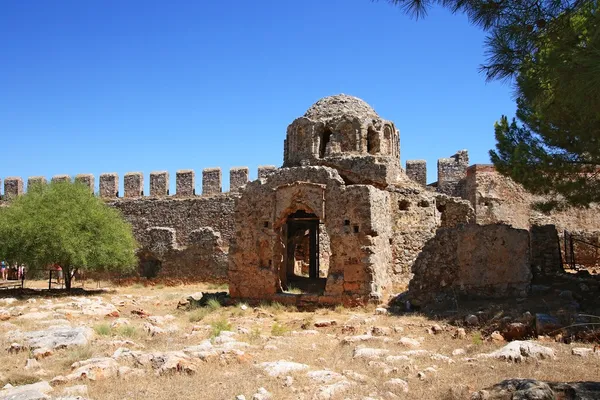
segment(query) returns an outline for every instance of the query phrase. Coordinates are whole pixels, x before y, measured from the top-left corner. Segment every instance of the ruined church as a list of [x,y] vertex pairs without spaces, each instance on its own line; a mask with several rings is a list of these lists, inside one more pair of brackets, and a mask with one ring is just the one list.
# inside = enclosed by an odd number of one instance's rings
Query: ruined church
[[[562,267],[560,234],[565,230],[581,232],[599,240],[594,228],[600,218],[595,210],[570,210],[542,216],[530,207],[536,199],[511,180],[501,176],[489,165],[470,165],[466,149],[437,162],[438,182],[427,184],[425,160],[408,160],[403,168],[400,161],[400,134],[394,123],[381,117],[363,100],[343,94],[320,99],[288,126],[283,146],[283,167],[259,167],[258,178],[250,182],[248,168],[233,168],[230,172],[230,189],[223,192],[220,168],[204,169],[202,175],[202,194],[197,194],[194,170],[181,170],[176,173],[176,193],[169,193],[169,172],[151,172],[148,195],[143,194],[144,174],[135,172],[123,176],[123,196],[119,196],[119,175],[110,173],[100,175],[98,195],[120,211],[132,225],[139,244],[139,276],[176,278],[228,284],[232,298],[255,300],[273,300],[287,304],[359,304],[385,301],[397,288],[407,284],[418,294],[413,301],[430,301],[446,292],[491,296],[520,295],[528,290],[533,275],[558,272]],[[10,176],[4,180],[4,201],[23,193],[23,179]],[[73,178],[95,188],[94,176],[83,173]],[[30,177],[28,182],[45,181],[44,177]],[[55,176],[53,180],[72,179],[68,176]]]

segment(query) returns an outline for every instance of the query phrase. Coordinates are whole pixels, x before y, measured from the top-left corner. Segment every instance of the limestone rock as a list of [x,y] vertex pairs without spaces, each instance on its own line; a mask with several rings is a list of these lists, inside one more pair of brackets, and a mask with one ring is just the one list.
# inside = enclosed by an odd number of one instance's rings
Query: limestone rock
[[309,365],[283,360],[272,362],[264,362],[259,365],[266,371],[269,376],[275,377],[287,374],[294,371],[299,371],[304,370],[309,368]]
[[53,389],[47,381],[43,381],[32,384],[18,386],[0,390],[0,400],[33,400],[48,399],[50,398],[47,394],[53,391]]
[[88,344],[89,340],[93,336],[93,331],[87,327],[67,327],[61,326],[57,327],[51,327],[45,330],[25,332],[15,332],[10,336],[25,341],[29,348],[33,350],[42,348],[51,349],[60,349],[75,346],[83,346]]
[[421,343],[417,340],[410,338],[406,337],[402,337],[399,341],[400,344],[406,347],[411,348],[419,348],[421,345]]
[[405,393],[409,391],[408,383],[407,382],[403,380],[398,378],[393,378],[395,379],[391,379],[384,383],[384,384],[388,389],[397,390],[401,390]]
[[593,349],[589,348],[572,348],[571,353],[572,351],[572,355],[574,355],[582,357],[587,357],[592,354],[593,354]]
[[98,357],[76,362],[72,364],[73,371],[66,376],[67,381],[74,381],[80,379],[99,380],[117,376],[118,372],[118,364],[113,358],[107,357]]
[[487,357],[501,359],[518,362],[522,361],[526,358],[551,359],[555,358],[554,350],[550,348],[542,346],[530,341],[514,341],[507,344],[507,345],[500,349],[491,353],[479,355],[482,357]]
[[361,348],[356,348],[353,354],[353,358],[376,359],[389,354],[390,351],[386,349],[370,348],[363,347]]
[[329,383],[333,381],[337,381],[345,378],[344,376],[338,373],[328,370],[318,370],[316,371],[310,371],[306,374],[311,380],[320,383]]
[[262,387],[258,389],[257,393],[254,394],[252,398],[252,400],[269,400],[273,398],[272,394],[265,389],[265,388]]

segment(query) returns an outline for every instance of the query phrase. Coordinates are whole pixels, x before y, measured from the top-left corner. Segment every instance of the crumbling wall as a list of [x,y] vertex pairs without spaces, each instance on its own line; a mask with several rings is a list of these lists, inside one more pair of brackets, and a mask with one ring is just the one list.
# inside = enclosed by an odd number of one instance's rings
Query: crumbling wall
[[422,305],[433,302],[453,301],[461,296],[491,298],[512,296],[525,297],[532,278],[530,262],[531,258],[529,232],[502,224],[482,225],[472,224],[460,225],[452,228],[440,228],[432,239],[425,246],[413,266],[414,276],[409,285],[409,296],[414,305]]
[[[580,209],[574,208],[543,214],[531,207],[535,202],[543,198],[531,194],[513,180],[498,173],[492,165],[478,165],[468,167],[466,181],[466,197],[474,206],[477,224],[505,223],[517,228],[528,229],[534,226],[554,225],[558,232],[561,248],[564,256],[564,231],[566,230],[583,240],[594,244],[599,242],[600,210],[598,205],[593,204],[588,208]],[[576,263],[592,268],[600,264],[600,251],[597,247],[579,242],[574,242]]]
[[424,190],[400,187],[388,188],[390,200],[392,235],[392,245],[393,261],[390,273],[394,282],[401,284],[407,284],[412,277],[411,268],[418,255],[427,241],[434,236],[438,225],[439,214],[436,209],[436,203],[434,195]]
[[285,235],[284,229],[288,216],[298,211],[314,214],[318,217],[329,238],[330,249],[329,268],[324,293],[294,297],[281,297],[281,301],[303,301],[308,298],[320,303],[351,303],[382,299],[390,285],[388,270],[391,259],[390,243],[391,233],[388,193],[368,185],[356,185],[346,186],[337,172],[329,167],[313,167],[285,168],[275,171],[266,178],[249,183],[242,191],[234,215],[237,228],[231,244],[229,275],[231,297],[237,298],[258,299],[273,299],[282,292],[281,282],[285,281],[284,249]]
[[[222,242],[220,233],[208,227],[193,230],[187,240],[187,245],[183,246],[178,245],[175,228],[152,227],[147,229],[143,238],[142,247],[139,251],[140,263],[140,276],[163,278],[174,280],[180,279],[185,281],[192,280],[216,283],[226,283],[228,264],[227,246]],[[146,275],[145,267],[148,261],[155,261],[155,267],[151,272],[152,276]]]

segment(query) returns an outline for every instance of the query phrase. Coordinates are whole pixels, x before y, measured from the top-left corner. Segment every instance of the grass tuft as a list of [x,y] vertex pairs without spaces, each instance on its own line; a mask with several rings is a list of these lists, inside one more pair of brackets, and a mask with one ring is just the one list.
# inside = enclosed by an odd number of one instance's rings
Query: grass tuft
[[195,308],[190,312],[189,317],[189,321],[193,323],[198,322],[205,318],[210,312],[210,310],[206,308]]
[[140,332],[136,326],[128,325],[121,325],[123,326],[119,326],[116,330],[116,333],[120,336],[130,338],[137,338],[141,337]]
[[219,309],[222,307],[220,302],[218,300],[214,299],[211,299],[207,301],[207,305],[206,306],[211,312]]
[[65,357],[62,363],[64,367],[70,369],[72,364],[78,361],[86,360],[92,358],[94,354],[91,345],[84,346],[76,346],[71,348],[66,352]]
[[112,329],[109,323],[100,323],[100,324],[96,324],[93,328],[96,333],[101,336],[110,336],[112,333]]
[[472,342],[473,344],[478,346],[483,344],[483,339],[481,334],[478,330],[477,332],[474,332],[472,336]]
[[274,336],[282,336],[289,332],[289,328],[283,325],[276,322],[272,327],[271,331],[271,335]]
[[232,327],[230,323],[226,320],[226,319],[222,318],[220,319],[215,321],[211,323],[212,332],[211,335],[212,338],[219,336],[222,331],[230,331]]

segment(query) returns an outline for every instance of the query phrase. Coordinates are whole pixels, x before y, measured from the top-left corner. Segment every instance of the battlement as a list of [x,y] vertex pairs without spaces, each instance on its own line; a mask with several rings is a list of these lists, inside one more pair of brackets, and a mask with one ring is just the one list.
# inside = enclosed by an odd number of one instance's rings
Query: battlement
[[409,178],[423,186],[427,186],[427,175],[426,160],[406,160],[406,166],[405,170],[406,174]]
[[448,158],[442,158],[438,160],[437,170],[438,174],[437,191],[450,195],[461,196],[461,187],[460,182],[467,176],[467,169],[469,166],[469,158],[467,150],[460,150],[455,154]]
[[[174,194],[169,194],[169,171],[154,171],[149,174],[149,194],[144,193],[144,174],[140,172],[129,172],[123,175],[123,193],[119,193],[119,175],[115,173],[102,173],[99,177],[99,186],[97,195],[105,199],[114,199],[163,198],[168,197],[185,198],[196,197],[196,182],[194,170],[177,170],[176,175],[176,190]],[[222,168],[207,168],[202,171],[202,196],[212,196],[224,193],[222,187]],[[1,199],[8,200],[25,193],[24,181],[21,177],[8,177],[0,181],[0,186],[4,188]],[[249,167],[232,167],[229,172],[229,192],[239,192],[240,188],[247,184],[249,180]],[[73,180],[85,184],[93,192],[95,188],[95,177],[91,174],[78,174],[74,178],[68,175],[56,175],[51,178],[52,182]],[[257,175],[259,179],[264,178],[277,169],[277,166],[258,166]],[[35,176],[27,178],[27,187],[38,184],[44,184],[48,182],[45,176]]]

